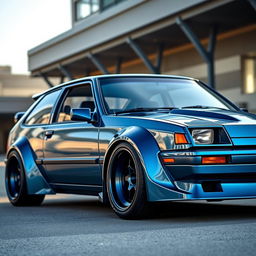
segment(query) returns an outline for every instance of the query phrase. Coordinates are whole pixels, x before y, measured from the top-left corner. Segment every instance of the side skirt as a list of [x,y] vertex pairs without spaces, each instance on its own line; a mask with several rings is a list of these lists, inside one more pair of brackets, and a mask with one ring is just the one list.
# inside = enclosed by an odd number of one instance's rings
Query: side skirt
[[53,188],[56,193],[63,193],[74,194],[89,195],[93,195],[98,196],[99,193],[102,192],[102,186],[94,185],[88,185],[72,184],[54,183],[50,183],[51,187]]

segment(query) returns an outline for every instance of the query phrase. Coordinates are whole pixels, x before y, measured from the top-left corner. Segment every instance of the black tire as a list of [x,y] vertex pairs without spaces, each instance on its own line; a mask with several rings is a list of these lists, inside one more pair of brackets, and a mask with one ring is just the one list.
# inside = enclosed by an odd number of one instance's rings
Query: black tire
[[16,151],[13,151],[9,154],[6,166],[5,179],[6,192],[9,200],[14,206],[36,206],[41,205],[45,197],[45,195],[28,195],[24,168],[21,159],[19,155]]
[[119,144],[113,151],[109,161],[107,172],[106,184],[109,201],[111,206],[117,215],[122,218],[127,219],[138,219],[143,217],[146,215],[148,206],[147,201],[146,191],[144,179],[144,175],[143,168],[138,155],[134,148],[129,144],[124,142]]

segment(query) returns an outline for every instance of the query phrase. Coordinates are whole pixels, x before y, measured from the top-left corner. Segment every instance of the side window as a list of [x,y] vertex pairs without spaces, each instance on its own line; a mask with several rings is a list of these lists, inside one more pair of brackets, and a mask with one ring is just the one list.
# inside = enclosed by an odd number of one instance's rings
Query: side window
[[94,100],[92,95],[91,86],[90,84],[86,84],[88,85],[83,85],[74,87],[69,90],[62,103],[60,106],[59,112],[56,120],[57,120],[58,123],[63,122],[70,122],[71,118],[70,113],[71,113],[71,109],[76,108],[90,108],[92,112],[94,111],[95,107]]
[[47,124],[49,123],[51,111],[59,95],[60,91],[60,90],[53,92],[44,96],[32,111],[26,119],[25,124],[29,125],[40,124]]

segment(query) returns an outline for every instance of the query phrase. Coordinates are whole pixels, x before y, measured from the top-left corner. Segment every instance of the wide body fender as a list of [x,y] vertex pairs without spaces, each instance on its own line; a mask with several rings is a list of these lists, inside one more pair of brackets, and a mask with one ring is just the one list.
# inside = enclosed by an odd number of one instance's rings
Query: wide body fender
[[39,169],[36,163],[36,156],[31,147],[29,142],[27,138],[23,136],[23,137],[18,138],[18,139],[10,148],[7,154],[7,159],[9,154],[9,153],[14,150],[20,155],[23,165],[25,173],[28,194],[55,194],[55,193],[46,180]]
[[[136,151],[139,157],[144,170],[145,175],[144,175],[147,193],[147,197],[148,201],[161,201],[166,200],[183,198],[183,194],[178,192],[178,189],[170,176],[167,175],[160,161],[159,155],[160,151],[159,147],[153,135],[146,129],[142,127],[136,126],[132,126],[119,131],[110,143],[105,155],[105,159],[112,154],[110,153],[117,144],[123,142],[127,142],[131,144]],[[107,172],[107,166],[108,162],[104,160],[104,165],[103,170]],[[105,176],[103,173],[103,180]]]

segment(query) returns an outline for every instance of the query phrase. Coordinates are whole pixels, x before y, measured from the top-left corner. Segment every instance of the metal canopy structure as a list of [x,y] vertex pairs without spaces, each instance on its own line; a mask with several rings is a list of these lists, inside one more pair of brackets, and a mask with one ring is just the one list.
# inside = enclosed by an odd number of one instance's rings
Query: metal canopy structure
[[[181,0],[175,10],[171,5],[178,1],[161,0],[161,7],[158,1],[130,0],[122,3],[119,8],[124,8],[123,12],[108,13],[110,19],[106,19],[107,14],[101,14],[106,20],[98,22],[98,26],[90,26],[89,17],[85,30],[78,26],[63,34],[29,51],[29,68],[33,76],[42,76],[51,87],[49,77],[64,76],[70,79],[95,74],[122,73],[122,67],[131,65],[136,62],[144,63],[149,73],[161,73],[162,57],[166,52],[191,42],[208,66],[208,82],[213,88],[215,83],[214,74],[214,51],[217,37],[234,30],[244,28],[256,30],[255,0],[216,0],[212,1],[200,0]],[[207,48],[201,42],[204,38],[209,43]],[[84,49],[81,45],[81,40],[85,40]],[[95,35],[94,44],[91,35]],[[119,24],[122,19],[123,24]],[[111,27],[114,31],[109,30]]]

